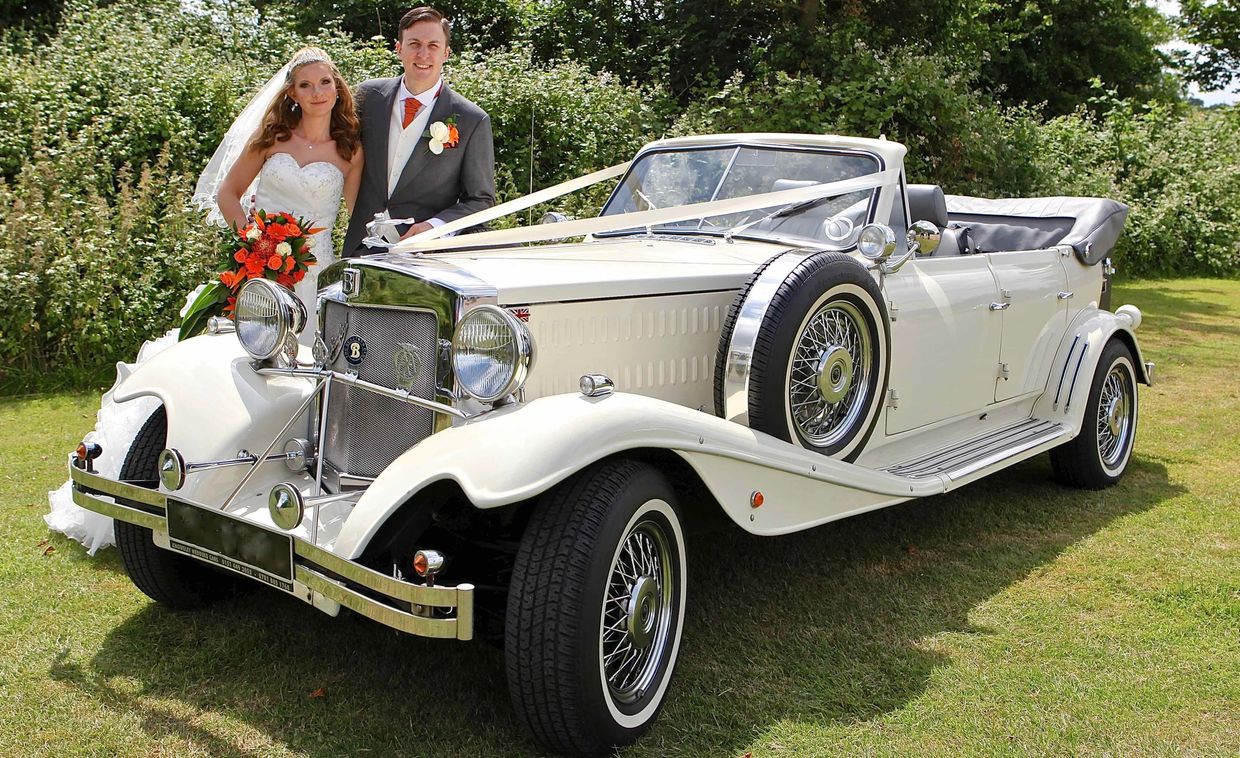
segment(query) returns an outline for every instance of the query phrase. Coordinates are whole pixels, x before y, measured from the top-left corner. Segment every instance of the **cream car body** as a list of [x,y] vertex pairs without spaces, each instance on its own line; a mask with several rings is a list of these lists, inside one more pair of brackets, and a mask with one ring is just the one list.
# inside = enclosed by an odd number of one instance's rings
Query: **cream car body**
[[[343,605],[412,634],[473,637],[475,581],[496,583],[481,545],[518,542],[512,587],[535,586],[537,561],[552,558],[529,531],[563,529],[582,512],[629,522],[617,539],[581,548],[612,567],[604,598],[619,585],[625,612],[613,619],[603,601],[598,671],[563,687],[584,686],[607,706],[564,704],[520,678],[511,682],[516,709],[588,708],[589,734],[568,741],[530,725],[536,737],[557,750],[620,744],[636,738],[659,710],[679,644],[685,561],[676,500],[694,491],[752,534],[779,535],[914,498],[943,493],[1050,449],[1069,481],[1099,487],[1119,478],[1131,452],[1137,417],[1135,384],[1152,379],[1133,337],[1141,317],[1134,307],[1105,310],[1108,262],[1101,260],[1123,226],[1123,205],[1077,198],[999,201],[944,195],[935,187],[907,185],[902,146],[886,140],[765,134],[682,138],[652,143],[628,163],[413,238],[382,254],[339,262],[321,275],[318,350],[256,362],[228,329],[182,343],[141,366],[116,392],[117,400],[157,396],[167,417],[161,492],[105,482],[80,461],[72,468],[79,503],[151,530],[154,545],[255,575],[239,552],[198,549],[170,532],[161,509],[216,509],[271,536],[293,535],[289,573],[257,572],[332,615]],[[457,236],[447,234],[617,175],[623,177],[600,218]],[[534,345],[508,396],[486,403],[462,381],[462,339],[481,352]],[[522,645],[555,648],[510,597],[505,626],[521,625]],[[460,560],[437,578],[433,551],[428,575],[424,549],[458,545]],[[649,572],[634,580],[621,555],[641,549]],[[618,500],[573,501],[602,480]],[[462,337],[461,320],[486,312],[497,320]],[[639,481],[653,493],[624,502],[626,482]],[[641,662],[613,672],[609,648]],[[609,385],[595,396],[583,391],[583,377]],[[985,242],[1037,242],[1008,249]]]

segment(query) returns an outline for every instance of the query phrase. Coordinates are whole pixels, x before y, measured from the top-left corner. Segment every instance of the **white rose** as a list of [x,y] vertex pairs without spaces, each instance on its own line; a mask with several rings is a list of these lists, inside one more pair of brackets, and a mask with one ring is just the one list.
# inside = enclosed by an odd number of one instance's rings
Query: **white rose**
[[442,153],[444,149],[444,145],[442,141],[433,139],[429,143],[429,149],[433,154],[438,155]]
[[261,232],[256,228],[251,228],[246,235],[247,240],[252,241],[257,241],[261,236]]
[[430,135],[434,141],[442,143],[447,141],[450,133],[449,129],[443,121],[438,121],[431,124],[429,128]]
[[290,244],[286,242],[282,242],[277,245],[275,249],[278,254],[282,256],[289,256],[292,252],[292,248]]

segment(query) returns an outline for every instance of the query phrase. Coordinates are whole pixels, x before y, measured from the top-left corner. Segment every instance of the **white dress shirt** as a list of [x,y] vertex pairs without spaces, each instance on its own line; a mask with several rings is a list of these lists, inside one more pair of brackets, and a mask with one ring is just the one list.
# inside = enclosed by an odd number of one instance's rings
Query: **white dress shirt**
[[[443,83],[442,78],[425,91],[415,94],[410,92],[402,76],[397,97],[393,106],[389,125],[388,156],[389,175],[388,180],[388,192],[389,198],[394,191],[406,164],[412,155],[419,139],[426,131],[429,125],[431,112],[436,102]],[[402,127],[405,108],[405,100],[410,97],[414,97],[422,104],[409,127]],[[424,220],[434,227],[440,226],[445,222],[436,217]]]

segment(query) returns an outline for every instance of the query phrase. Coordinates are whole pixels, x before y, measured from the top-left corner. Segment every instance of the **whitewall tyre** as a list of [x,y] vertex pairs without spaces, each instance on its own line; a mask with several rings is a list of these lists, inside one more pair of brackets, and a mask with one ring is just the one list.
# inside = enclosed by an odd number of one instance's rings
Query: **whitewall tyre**
[[597,754],[634,742],[649,728],[663,706],[678,654],[685,612],[686,564],[683,530],[674,491],[657,468],[634,460],[612,460],[593,465],[542,497],[530,520],[515,564],[509,593],[505,637],[506,668],[513,706],[524,727],[543,746],[559,752]]
[[1122,341],[1113,338],[1105,347],[1094,373],[1080,433],[1071,441],[1052,450],[1050,454],[1055,478],[1063,484],[1088,489],[1101,489],[1117,483],[1127,468],[1134,446],[1138,417],[1137,375],[1131,351]]

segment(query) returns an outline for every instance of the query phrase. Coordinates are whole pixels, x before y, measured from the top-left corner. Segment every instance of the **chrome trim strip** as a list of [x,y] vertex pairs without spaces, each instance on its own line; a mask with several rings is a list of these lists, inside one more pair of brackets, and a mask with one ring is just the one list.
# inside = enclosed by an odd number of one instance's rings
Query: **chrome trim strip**
[[776,260],[772,260],[751,287],[737,315],[728,349],[725,368],[723,406],[724,418],[748,427],[748,404],[750,371],[758,334],[771,300],[781,284],[797,266],[816,251],[800,249],[791,249],[780,254]]
[[1089,342],[1085,341],[1075,369],[1067,398],[1065,400],[1065,412],[1069,411],[1071,406],[1071,400],[1077,380],[1079,376],[1080,370],[1086,355],[1089,349]]
[[[473,638],[473,584],[465,583],[455,586],[426,586],[407,583],[372,570],[294,536],[292,540],[295,556],[294,579],[316,592],[379,622],[405,632],[421,636],[467,640]],[[167,520],[165,516],[150,513],[118,503],[108,502],[91,493],[97,492],[107,496],[123,498],[166,509],[167,496],[163,493],[114,480],[69,464],[73,502],[87,509],[148,528],[161,535],[167,535]],[[327,577],[314,567],[323,569],[395,601],[456,610],[456,618],[435,618],[406,613],[387,604],[361,594]],[[295,563],[298,557],[316,565],[313,567]],[[292,592],[305,602],[313,603],[313,599]]]
[[1052,410],[1057,410],[1061,398],[1062,386],[1067,374],[1068,368],[1072,355],[1075,350],[1077,345],[1081,338],[1078,333],[1074,338],[1069,350],[1069,352],[1065,358],[1065,363],[1058,383],[1055,397],[1052,406]]
[[1015,455],[1038,446],[1062,436],[1065,430],[1061,423],[1031,418],[910,460],[897,463],[884,469],[888,473],[913,479],[945,475],[954,481]]

